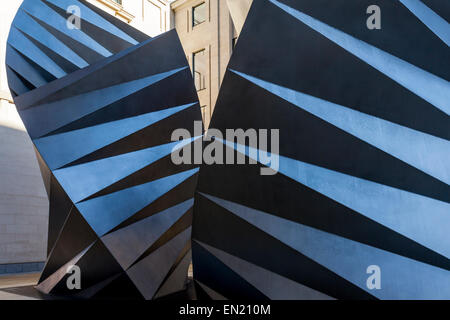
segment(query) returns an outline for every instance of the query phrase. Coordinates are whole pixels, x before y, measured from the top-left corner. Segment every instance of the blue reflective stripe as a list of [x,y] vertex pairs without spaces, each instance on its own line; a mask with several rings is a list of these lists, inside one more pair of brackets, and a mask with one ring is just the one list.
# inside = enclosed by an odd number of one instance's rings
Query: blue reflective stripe
[[174,148],[180,149],[184,146],[189,144],[196,139],[192,138],[181,141],[183,142],[178,141],[162,145],[124,154],[87,163],[66,168],[54,171],[55,176],[68,195],[74,203],[78,202],[135,172],[155,162],[172,153]]
[[386,152],[447,184],[450,184],[450,142],[446,140],[411,129],[337,104],[280,86],[234,70],[231,71],[304,110],[318,117],[368,143]]
[[119,140],[127,136],[175,114],[192,106],[192,104],[172,108],[115,121],[110,122],[90,127],[37,139],[34,142],[37,148],[51,170],[54,170],[70,163],[101,148]]
[[[450,295],[450,271],[439,268],[348,239],[260,211],[209,195],[203,194],[207,198],[270,235],[320,264],[369,293],[381,299],[447,299]],[[368,290],[366,282],[370,275],[366,273],[367,267],[374,264],[381,268],[381,290]]]
[[448,116],[450,113],[450,86],[449,82],[394,56],[367,43],[357,39],[341,31],[327,25],[309,16],[279,2],[275,0],[269,0],[269,1],[308,26],[321,34],[347,51],[373,67],[412,92],[446,113]]
[[65,11],[71,6],[76,5],[81,9],[81,18],[102,29],[134,45],[138,44],[138,41],[137,41],[131,37],[111,23],[96,13],[80,2],[76,0],[46,0],[49,2],[60,8]]
[[450,24],[442,18],[432,10],[420,1],[416,0],[400,0],[401,3],[406,7],[419,19],[435,34],[448,46],[450,46]]
[[[113,103],[145,88],[187,68],[185,67],[166,72],[127,82],[102,89],[96,90],[51,103],[39,105],[25,110],[21,112],[21,116],[26,124],[26,119],[32,119],[39,124],[28,128],[28,132],[33,138],[40,137],[94,112],[99,110]],[[58,113],[57,117],[52,115]]]
[[9,67],[20,75],[29,82],[36,87],[44,86],[47,82],[37,71],[32,65],[16,52],[16,51],[9,43],[6,52],[6,60]]
[[52,26],[54,28],[75,40],[81,43],[102,55],[107,58],[113,54],[82,31],[75,28],[71,29],[67,28],[67,21],[61,16],[46,5],[42,2],[37,0],[25,0],[22,5],[21,8],[27,12],[32,16],[37,18]]
[[88,66],[88,63],[79,56],[35,21],[27,14],[23,10],[19,10],[14,21],[13,25],[20,30],[25,33],[64,58],[80,68]]
[[180,184],[198,172],[198,168],[186,171],[144,184],[125,189],[114,193],[76,204],[77,207],[89,224],[98,235],[102,236],[109,231],[121,223],[149,205],[154,201]]
[[8,41],[11,46],[42,68],[48,72],[56,78],[61,78],[67,74],[52,60],[28,39],[17,29],[13,26],[10,30],[9,37]]
[[219,249],[197,240],[193,240],[196,242],[227,266],[269,298],[273,300],[334,300],[334,298],[273,272],[239,258]]
[[[450,259],[450,204],[448,203],[359,178],[279,155],[279,172],[284,175],[361,214],[433,250]],[[237,150],[237,144],[216,138],[228,146]],[[246,147],[245,154],[250,157],[255,153],[255,149]]]
[[[150,247],[183,216],[191,209],[194,203],[194,199],[192,198],[181,203],[164,210],[156,213],[150,216],[118,230],[108,234],[102,238],[103,243],[107,246],[110,251],[115,257],[124,270],[128,269],[146,250]],[[134,241],[123,241],[123,239],[131,239]]]

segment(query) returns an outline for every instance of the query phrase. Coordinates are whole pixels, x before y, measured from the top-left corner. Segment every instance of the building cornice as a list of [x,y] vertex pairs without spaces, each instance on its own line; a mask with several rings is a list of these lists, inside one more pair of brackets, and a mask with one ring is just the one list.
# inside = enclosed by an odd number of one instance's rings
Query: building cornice
[[124,10],[120,10],[122,11],[116,11],[116,16],[119,16],[128,21],[128,23],[132,21],[135,17],[135,16],[128,12]]
[[158,1],[164,5],[169,5],[170,4],[169,1],[165,0],[156,0]]
[[13,99],[11,95],[8,91],[2,90],[0,90],[0,100],[4,100],[10,102],[8,103],[13,103]]
[[182,7],[189,2],[193,1],[191,0],[177,0],[173,2],[170,5],[172,10],[180,9]]
[[128,23],[132,21],[135,17],[135,16],[128,12],[123,8],[123,6],[112,0],[97,0],[97,1],[115,11],[115,15],[120,17],[128,22]]

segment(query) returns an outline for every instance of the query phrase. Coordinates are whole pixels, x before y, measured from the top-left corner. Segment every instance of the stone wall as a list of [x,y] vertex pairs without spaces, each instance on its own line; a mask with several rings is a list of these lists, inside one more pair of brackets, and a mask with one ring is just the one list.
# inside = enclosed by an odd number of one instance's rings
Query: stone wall
[[[236,35],[226,1],[220,0],[178,0],[170,4],[174,13],[174,24],[183,46],[187,58],[192,70],[193,62],[193,54],[204,49],[207,57],[208,70],[206,80],[206,88],[198,91],[198,94],[204,117],[205,126],[208,127],[224,74],[233,50],[232,45],[233,39]],[[206,3],[206,21],[196,26],[192,26],[192,8],[202,3]]]
[[0,13],[0,135],[0,274],[5,273],[34,271],[41,268],[46,256],[48,217],[48,201],[32,144],[17,113],[14,105],[10,103],[9,91],[6,79],[5,64],[5,45],[11,22],[21,1],[17,0],[3,1]]
[[0,264],[39,262],[44,261],[46,256],[48,215],[48,201],[40,173],[32,144],[26,132],[20,128],[21,123],[15,110],[15,106],[3,100],[0,104],[0,214]]

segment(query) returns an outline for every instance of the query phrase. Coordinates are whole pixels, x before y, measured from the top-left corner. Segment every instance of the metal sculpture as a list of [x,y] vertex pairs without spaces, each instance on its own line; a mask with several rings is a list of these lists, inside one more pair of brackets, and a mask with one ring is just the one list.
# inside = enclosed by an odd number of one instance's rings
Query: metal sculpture
[[[9,85],[20,115],[34,144],[50,202],[48,258],[37,288],[44,293],[85,298],[137,298],[154,299],[184,289],[190,257],[190,240],[193,198],[198,168],[193,165],[174,165],[171,160],[172,151],[182,146],[170,140],[172,131],[178,128],[192,129],[194,120],[201,121],[201,114],[190,70],[176,32],[172,30],[153,39],[84,1],[70,0],[24,0],[12,25],[7,45],[7,68]],[[78,270],[82,287],[67,285]],[[71,17],[79,20],[79,27],[67,25]],[[182,141],[188,145],[195,139]]]
[[[227,129],[280,129],[278,174],[261,177],[260,168],[264,166],[250,149],[241,149],[248,161],[245,165],[205,165],[201,167],[194,209],[193,242],[194,277],[199,297],[218,299],[450,299],[450,125],[449,44],[448,5],[442,1],[340,0],[258,0],[253,3],[226,72],[210,127],[223,132]],[[375,4],[381,9],[381,29],[367,28],[367,8]],[[238,149],[236,141],[221,140],[225,149]],[[259,161],[258,165],[249,164],[250,159]]]

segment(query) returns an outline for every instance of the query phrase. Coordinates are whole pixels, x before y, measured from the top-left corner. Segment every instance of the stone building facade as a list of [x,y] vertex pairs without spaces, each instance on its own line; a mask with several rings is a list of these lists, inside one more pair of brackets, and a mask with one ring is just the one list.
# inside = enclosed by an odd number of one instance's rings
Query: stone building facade
[[224,74],[233,50],[233,45],[237,38],[237,33],[230,15],[226,0],[177,0],[171,3],[171,8],[173,12],[174,24],[184,48],[187,58],[192,69],[201,105],[204,122],[206,127],[208,127]]

